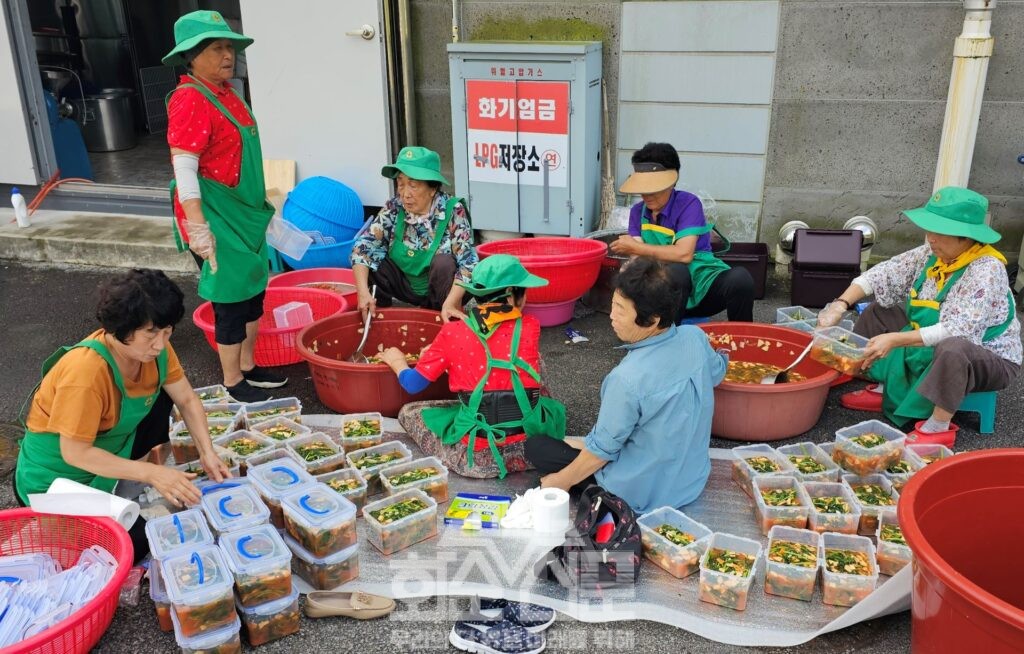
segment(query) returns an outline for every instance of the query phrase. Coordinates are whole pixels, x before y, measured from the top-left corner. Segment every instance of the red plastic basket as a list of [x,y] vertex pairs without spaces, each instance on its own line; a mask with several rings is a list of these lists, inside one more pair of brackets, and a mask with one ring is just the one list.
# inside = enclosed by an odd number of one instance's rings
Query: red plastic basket
[[[256,365],[272,367],[292,364],[300,362],[301,358],[295,346],[297,333],[301,330],[301,326],[280,328],[275,326],[273,311],[278,306],[294,301],[307,303],[311,308],[314,321],[342,313],[346,310],[348,305],[343,296],[331,291],[310,288],[292,287],[275,288],[267,287],[264,303],[264,313],[259,323],[259,332],[255,346],[254,357]],[[196,309],[193,315],[193,323],[203,331],[210,346],[216,351],[217,345],[215,339],[214,314],[212,302],[205,302]]]
[[128,532],[114,521],[108,518],[37,514],[27,507],[0,511],[0,556],[34,553],[48,553],[66,569],[76,564],[82,551],[93,545],[103,546],[116,559],[118,564],[113,576],[96,597],[76,611],[72,615],[41,633],[3,650],[5,654],[41,653],[46,654],[85,653],[92,649],[110,625],[119,601],[120,590],[133,564],[134,551]]
[[608,251],[607,243],[593,239],[565,237],[539,237],[494,241],[478,245],[477,250],[481,258],[496,254],[509,254],[517,257],[528,271],[548,280],[548,286],[529,290],[528,302],[547,303],[565,302],[579,298],[593,286],[597,279],[603,261]]
[[[339,283],[352,286],[352,290],[338,291],[345,299],[348,305],[347,310],[355,310],[357,302],[357,294],[355,290],[355,279],[353,271],[347,268],[311,268],[291,271],[272,276],[268,283],[268,287],[277,288],[287,287],[318,288],[314,286],[303,286],[307,284],[314,284],[319,282],[328,283]],[[333,290],[331,289],[319,289],[323,290]]]

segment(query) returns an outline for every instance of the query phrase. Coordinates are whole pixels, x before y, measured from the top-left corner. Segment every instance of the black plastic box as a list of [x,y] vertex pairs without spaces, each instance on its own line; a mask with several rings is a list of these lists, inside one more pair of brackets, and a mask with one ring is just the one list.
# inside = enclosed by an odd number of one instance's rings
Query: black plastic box
[[794,257],[791,266],[791,304],[809,307],[822,307],[842,293],[860,273],[860,259],[863,234],[857,230],[823,230],[801,229],[796,231],[794,243]]
[[739,267],[747,269],[753,278],[754,282],[754,299],[762,299],[765,295],[769,253],[767,243],[744,243],[732,243],[730,249],[726,252],[717,254],[718,258],[725,262],[731,267]]

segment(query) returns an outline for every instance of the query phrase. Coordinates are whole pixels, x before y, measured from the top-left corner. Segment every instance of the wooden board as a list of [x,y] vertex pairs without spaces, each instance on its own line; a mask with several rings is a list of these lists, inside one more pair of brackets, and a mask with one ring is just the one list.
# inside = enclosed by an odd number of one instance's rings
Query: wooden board
[[263,162],[263,168],[265,180],[265,189],[272,189],[276,188],[282,195],[286,195],[296,186],[296,162],[293,160],[269,160],[265,159]]

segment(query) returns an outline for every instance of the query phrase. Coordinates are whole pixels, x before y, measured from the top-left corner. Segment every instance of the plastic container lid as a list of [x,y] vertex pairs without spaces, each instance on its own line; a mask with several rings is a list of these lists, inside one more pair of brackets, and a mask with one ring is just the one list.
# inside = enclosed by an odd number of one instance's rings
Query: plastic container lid
[[160,566],[158,561],[152,560],[149,566],[150,596],[154,603],[168,603],[168,598],[160,570]]
[[795,265],[825,268],[860,267],[863,233],[857,230],[799,229],[795,231],[793,261]]
[[199,545],[212,544],[214,540],[203,514],[199,509],[191,509],[170,515],[152,519],[146,522],[145,531],[153,558],[162,559],[178,552],[183,548],[193,548]]
[[254,490],[249,485],[240,485],[235,487],[223,488],[203,495],[201,503],[213,529],[220,533],[244,529],[248,527],[266,523],[270,516],[269,510]]
[[292,458],[283,458],[269,461],[249,469],[247,475],[259,492],[265,497],[274,501],[279,501],[284,496],[298,489],[307,487],[315,483],[313,477],[303,468],[302,464]]
[[196,652],[213,650],[239,637],[241,626],[241,619],[236,616],[234,622],[210,632],[206,632],[190,637],[183,636],[180,632],[180,625],[175,611],[170,611],[176,641],[181,649]]
[[49,557],[36,554],[21,555],[7,556],[0,558],[0,582],[15,583],[23,581],[29,582],[47,578],[60,571],[54,569],[52,564],[46,561]]
[[199,605],[210,602],[232,588],[233,578],[221,549],[215,545],[209,544],[197,547],[159,562],[161,573],[169,601],[179,605]]
[[308,528],[321,530],[334,528],[354,518],[356,511],[355,505],[332,489],[324,484],[318,483],[312,487],[299,489],[283,497],[281,501],[284,511],[300,524]]
[[246,607],[241,604],[238,597],[235,598],[236,607],[239,614],[243,616],[246,621],[258,620],[260,616],[272,615],[285,609],[297,601],[299,593],[297,588],[293,588],[289,595],[282,598],[254,606],[250,607]]
[[354,544],[339,551],[324,557],[318,557],[309,552],[296,541],[289,534],[284,534],[283,538],[285,543],[294,556],[312,565],[332,565],[340,563],[358,554],[359,543]]
[[289,565],[292,556],[278,532],[272,525],[265,524],[227,533],[220,537],[219,544],[224,553],[233,572],[237,574],[258,574],[268,569]]

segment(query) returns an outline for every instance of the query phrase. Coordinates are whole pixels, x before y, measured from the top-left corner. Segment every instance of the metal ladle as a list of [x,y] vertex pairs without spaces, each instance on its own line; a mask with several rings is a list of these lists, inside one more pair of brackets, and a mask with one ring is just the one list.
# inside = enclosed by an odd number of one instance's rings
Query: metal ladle
[[788,380],[788,372],[800,363],[804,359],[811,349],[813,344],[813,338],[794,362],[784,369],[777,373],[766,375],[760,380],[760,384],[765,385],[769,385],[779,383],[786,383]]
[[[369,360],[362,352],[368,337],[373,310],[367,310],[363,326],[363,334],[358,346],[354,353],[349,357],[348,361],[354,363],[369,364]],[[371,296],[375,299],[377,285],[373,285],[371,291]]]

